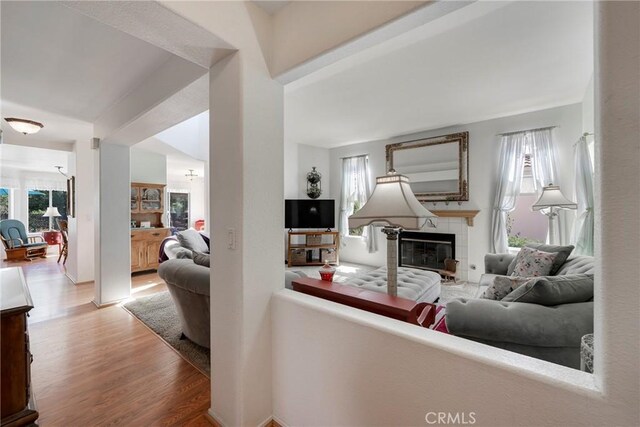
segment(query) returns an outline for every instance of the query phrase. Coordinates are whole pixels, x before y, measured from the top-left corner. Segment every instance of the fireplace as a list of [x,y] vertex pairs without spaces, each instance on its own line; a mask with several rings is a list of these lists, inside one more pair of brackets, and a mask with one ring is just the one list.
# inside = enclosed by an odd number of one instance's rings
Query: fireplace
[[399,238],[399,266],[404,267],[410,267],[436,271],[444,269],[444,260],[448,258],[455,259],[455,234],[416,232],[401,231]]

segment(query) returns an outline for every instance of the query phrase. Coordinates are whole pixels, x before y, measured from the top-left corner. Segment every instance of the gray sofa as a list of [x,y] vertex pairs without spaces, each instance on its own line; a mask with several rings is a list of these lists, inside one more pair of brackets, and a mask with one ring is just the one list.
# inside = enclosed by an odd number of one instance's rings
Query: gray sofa
[[[175,304],[184,335],[193,342],[206,348],[210,348],[210,268],[196,263],[191,259],[170,259],[161,263],[158,269],[158,274],[165,282]],[[285,271],[285,286],[291,289],[291,281],[306,275],[298,271]]]
[[[580,341],[583,335],[593,333],[593,277],[588,276],[587,286],[582,288],[581,302],[567,303],[555,305],[520,302],[507,302],[509,295],[502,301],[483,299],[459,299],[449,302],[446,309],[446,325],[451,334],[544,360],[578,369],[580,365]],[[481,278],[477,298],[481,295],[496,275],[507,275],[508,269],[515,256],[510,254],[487,254],[485,258],[485,273]],[[544,280],[562,285],[560,276],[592,275],[594,270],[594,257],[584,256],[576,256],[568,259],[559,268],[555,275],[556,279],[550,276]]]

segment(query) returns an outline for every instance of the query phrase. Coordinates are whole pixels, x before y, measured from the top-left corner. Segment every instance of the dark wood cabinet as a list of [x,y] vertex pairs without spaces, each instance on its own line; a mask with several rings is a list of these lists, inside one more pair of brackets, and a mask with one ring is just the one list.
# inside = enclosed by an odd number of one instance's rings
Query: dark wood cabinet
[[0,400],[1,426],[21,426],[34,424],[38,417],[32,391],[30,369],[32,358],[30,351],[27,316],[33,305],[21,268],[15,267],[0,269],[0,302],[1,308],[0,331],[0,371],[1,379]]

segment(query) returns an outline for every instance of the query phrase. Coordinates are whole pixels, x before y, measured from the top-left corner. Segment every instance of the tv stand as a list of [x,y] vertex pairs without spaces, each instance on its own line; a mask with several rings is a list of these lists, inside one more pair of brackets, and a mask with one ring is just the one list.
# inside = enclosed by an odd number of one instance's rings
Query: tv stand
[[304,266],[323,265],[325,261],[337,265],[339,262],[339,232],[335,231],[293,231],[289,230],[288,235],[287,260],[289,266]]

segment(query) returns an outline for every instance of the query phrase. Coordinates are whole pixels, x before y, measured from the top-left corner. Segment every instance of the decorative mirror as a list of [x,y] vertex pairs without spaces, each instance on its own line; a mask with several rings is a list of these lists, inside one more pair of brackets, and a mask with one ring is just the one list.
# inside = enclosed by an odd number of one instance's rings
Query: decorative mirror
[[453,134],[386,145],[386,156],[387,170],[394,169],[400,174],[407,176],[410,181],[410,185],[417,199],[423,202],[430,201],[469,201],[468,178],[468,132],[462,132]]

